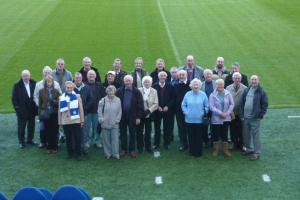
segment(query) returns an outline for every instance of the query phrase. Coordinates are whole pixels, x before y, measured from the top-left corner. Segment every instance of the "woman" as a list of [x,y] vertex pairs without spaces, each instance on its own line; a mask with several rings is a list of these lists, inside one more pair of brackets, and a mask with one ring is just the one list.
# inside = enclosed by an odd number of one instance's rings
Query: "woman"
[[84,113],[82,104],[82,100],[79,94],[74,93],[74,84],[70,81],[65,81],[65,92],[59,97],[59,103],[58,124],[63,126],[64,131],[66,138],[66,144],[67,146],[68,158],[76,157],[77,161],[81,159],[81,129],[84,124]]
[[54,88],[54,82],[53,77],[49,75],[46,79],[44,86],[44,88],[40,90],[39,95],[39,117],[44,123],[45,136],[46,136],[47,151],[49,154],[56,153],[57,153],[58,147],[58,117],[57,119],[58,104],[60,93],[57,89]]
[[99,101],[98,108],[98,119],[102,129],[102,136],[103,146],[104,152],[106,159],[114,158],[116,159],[120,159],[119,150],[119,123],[121,119],[122,113],[121,101],[120,100],[117,96],[115,96],[116,91],[116,87],[112,85],[111,85],[106,88],[106,93],[107,95]]
[[209,100],[210,109],[212,113],[211,119],[212,129],[213,151],[213,156],[217,156],[219,151],[219,141],[220,137],[223,144],[223,151],[225,155],[229,158],[232,156],[228,150],[228,127],[231,120],[231,114],[233,110],[234,106],[234,102],[232,96],[229,91],[225,90],[224,87],[224,80],[222,79],[217,79],[216,82],[216,88],[212,94],[210,95]]
[[[208,69],[205,69],[203,73],[204,75],[205,80],[202,85],[201,90],[206,93],[207,98],[209,98],[210,94],[215,90],[215,82],[216,81],[212,80],[213,73],[212,70]],[[203,140],[205,144],[206,148],[207,147],[209,146],[208,129],[209,123],[203,125],[203,130],[204,128],[203,135]],[[207,115],[207,117],[208,123],[210,120],[211,114],[210,110]]]
[[181,105],[182,109],[183,112],[185,116],[185,120],[187,127],[188,136],[189,142],[189,153],[193,156],[198,157],[202,155],[203,143],[202,139],[203,129],[203,118],[206,114],[208,111],[209,106],[208,103],[208,99],[206,95],[203,91],[200,91],[201,85],[201,81],[196,78],[191,81],[190,86],[192,90],[187,92],[184,97]]
[[[142,154],[145,145],[145,149],[148,153],[152,153],[151,144],[152,119],[152,113],[158,109],[158,98],[157,91],[153,88],[151,87],[152,83],[152,77],[150,76],[144,76],[142,80],[142,86],[144,87],[139,88],[143,96],[144,108],[145,112],[144,116],[141,120],[141,122],[137,129],[137,144],[138,152]],[[144,130],[145,128],[145,134],[143,134]]]

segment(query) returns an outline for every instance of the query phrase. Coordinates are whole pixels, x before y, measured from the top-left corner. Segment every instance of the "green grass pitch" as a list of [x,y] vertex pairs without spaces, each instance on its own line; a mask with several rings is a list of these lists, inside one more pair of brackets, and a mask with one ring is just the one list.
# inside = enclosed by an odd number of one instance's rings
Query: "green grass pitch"
[[[225,64],[229,69],[232,62],[238,61],[241,65],[241,70],[248,75],[256,74],[261,77],[261,83],[268,93],[271,108],[291,108],[300,107],[300,88],[297,83],[300,76],[299,64],[300,52],[300,1],[295,0],[90,0],[0,0],[0,72],[2,79],[0,86],[0,112],[13,112],[10,99],[12,86],[20,77],[21,69],[28,68],[32,73],[32,79],[41,80],[43,66],[49,65],[53,68],[58,57],[65,58],[66,68],[73,72],[77,71],[81,66],[82,57],[89,56],[102,75],[111,68],[113,59],[119,56],[122,60],[123,68],[128,71],[132,71],[134,59],[138,56],[144,57],[144,67],[149,71],[154,70],[156,58],[161,57],[165,59],[167,67],[183,65],[187,54],[194,54],[197,64],[207,68],[212,68],[217,56],[225,57]],[[44,152],[31,147],[22,152],[16,148],[16,117],[12,114],[0,114],[0,190],[11,196],[23,185],[46,187],[53,191],[62,184],[73,184],[82,186],[93,196],[102,196],[106,199],[283,199],[296,199],[300,198],[299,119],[287,119],[287,115],[299,115],[300,109],[271,109],[263,123],[262,135],[263,147],[263,158],[258,162],[251,162],[235,152],[230,162],[223,158],[213,159],[209,149],[200,160],[177,152],[175,143],[170,151],[162,151],[162,158],[156,159],[149,155],[144,155],[133,161],[129,157],[118,162],[106,161],[98,150],[93,150],[84,162],[66,161],[64,149],[56,156],[49,156]],[[164,185],[159,186],[154,185],[154,178],[157,174],[163,176]],[[264,183],[260,176],[265,173],[271,175],[272,183]]]

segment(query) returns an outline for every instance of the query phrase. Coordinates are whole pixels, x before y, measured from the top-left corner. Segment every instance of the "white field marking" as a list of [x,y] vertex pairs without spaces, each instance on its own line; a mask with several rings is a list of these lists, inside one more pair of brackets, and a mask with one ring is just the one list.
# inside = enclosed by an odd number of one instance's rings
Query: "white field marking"
[[300,118],[300,116],[288,116],[288,118]]
[[167,33],[171,46],[172,49],[176,59],[178,65],[182,64],[181,63],[181,61],[178,50],[177,49],[174,41],[173,36],[171,32],[167,21],[163,10],[161,5],[160,0],[156,0],[159,10],[160,13],[164,24],[166,29]]
[[265,174],[263,174],[262,177],[263,181],[266,182],[271,182],[271,179],[269,175]]

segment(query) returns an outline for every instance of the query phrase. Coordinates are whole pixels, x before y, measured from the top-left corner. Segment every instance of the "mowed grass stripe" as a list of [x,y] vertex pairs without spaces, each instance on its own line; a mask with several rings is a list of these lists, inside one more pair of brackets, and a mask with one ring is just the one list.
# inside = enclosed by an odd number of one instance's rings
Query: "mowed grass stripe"
[[103,79],[106,71],[111,68],[114,57],[120,57],[123,62],[124,69],[128,71],[133,70],[134,58],[141,55],[144,59],[144,66],[148,71],[152,71],[155,67],[155,60],[159,57],[163,57],[166,61],[168,67],[176,63],[160,14],[155,1],[132,1],[128,5],[120,0],[110,4],[105,1],[91,1],[84,6],[81,1],[61,1],[53,13],[52,13],[45,19],[43,24],[28,40],[18,52],[11,60],[8,65],[17,67],[12,71],[6,73],[6,80],[9,84],[0,86],[0,89],[4,91],[0,100],[1,110],[11,110],[10,102],[8,101],[12,84],[19,76],[19,71],[25,66],[29,66],[32,72],[34,79],[39,80],[41,77],[42,66],[49,65],[54,67],[55,61],[58,57],[63,57],[66,61],[66,67],[73,72],[77,71],[81,66],[81,61],[84,56],[90,56],[93,60],[95,66],[100,70]]

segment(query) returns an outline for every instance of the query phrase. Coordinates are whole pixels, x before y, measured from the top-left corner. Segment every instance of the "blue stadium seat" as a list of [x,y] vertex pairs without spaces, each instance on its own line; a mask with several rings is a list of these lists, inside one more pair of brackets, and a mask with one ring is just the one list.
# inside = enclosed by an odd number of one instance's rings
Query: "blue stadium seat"
[[48,200],[52,200],[53,195],[52,194],[48,189],[44,188],[38,188],[39,191],[43,193],[43,194]]
[[38,188],[28,187],[24,187],[18,191],[13,199],[14,200],[45,200],[49,200]]
[[0,200],[7,200],[8,198],[3,194],[5,193],[0,192]]
[[69,200],[67,199],[74,200],[91,200],[91,198],[89,196],[82,188],[77,188],[79,187],[69,185],[65,185],[65,186],[60,187],[55,193],[52,200]]

